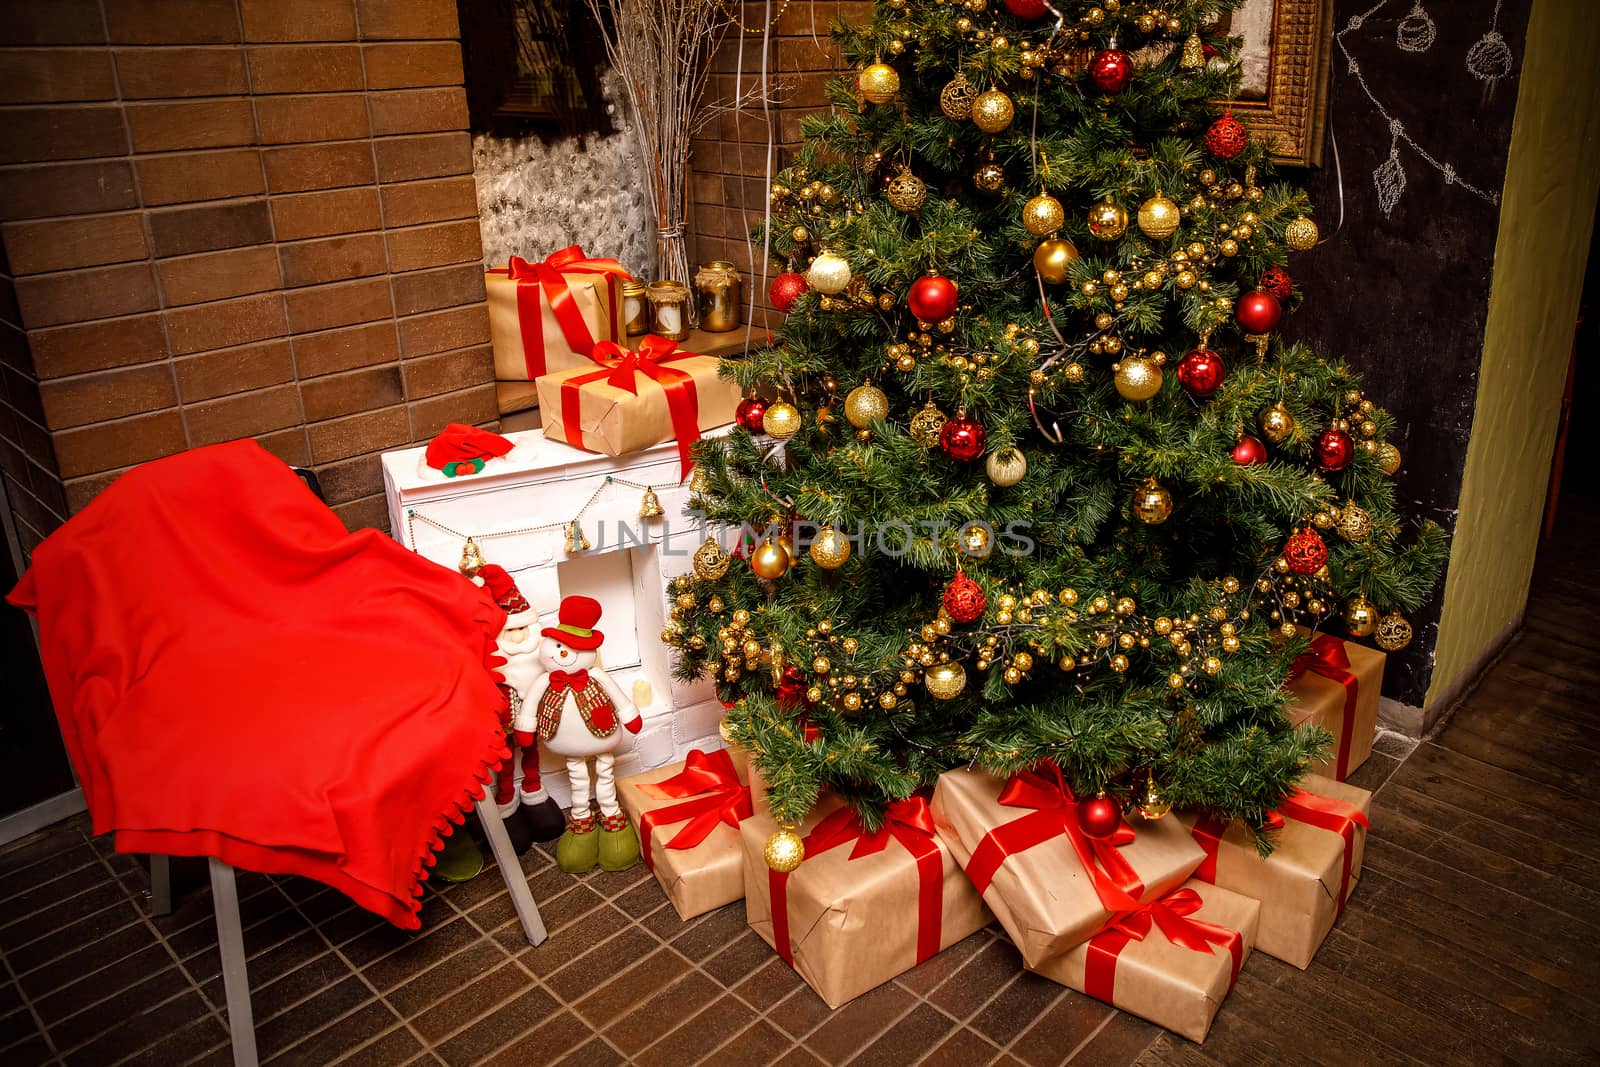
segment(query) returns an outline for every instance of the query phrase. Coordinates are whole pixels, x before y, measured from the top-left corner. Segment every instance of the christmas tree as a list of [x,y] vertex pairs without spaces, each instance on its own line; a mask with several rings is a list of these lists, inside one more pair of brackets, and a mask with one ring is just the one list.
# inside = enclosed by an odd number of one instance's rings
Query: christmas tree
[[805,120],[803,146],[772,187],[767,249],[786,266],[770,294],[787,317],[774,345],[731,367],[747,394],[735,432],[699,446],[695,503],[713,523],[751,530],[735,560],[708,544],[678,586],[667,633],[685,679],[710,674],[732,705],[727,728],[756,751],[778,819],[799,821],[825,787],[848,799],[868,822],[951,766],[975,764],[1002,774],[1054,760],[1078,795],[1103,794],[1155,817],[1172,805],[1208,809],[1258,828],[1329,739],[1323,730],[1287,726],[1282,685],[1308,629],[1333,627],[1396,650],[1411,638],[1404,615],[1429,595],[1447,546],[1434,525],[1403,534],[1390,477],[1400,465],[1390,415],[1365,396],[1351,368],[1278,336],[1280,320],[1300,302],[1285,263],[1319,239],[1304,192],[1270,178],[1266,149],[1216,103],[1236,91],[1240,73],[1218,19],[1232,0],[965,0],[885,0],[867,25],[833,27],[853,73],[832,84],[830,111]]

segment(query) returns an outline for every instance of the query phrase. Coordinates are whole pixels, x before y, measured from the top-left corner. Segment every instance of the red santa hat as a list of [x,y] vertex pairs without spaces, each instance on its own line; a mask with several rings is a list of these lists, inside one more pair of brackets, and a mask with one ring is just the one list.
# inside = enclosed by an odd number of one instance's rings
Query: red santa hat
[[507,619],[504,628],[531,627],[539,620],[537,614],[519,590],[513,578],[503,567],[492,563],[483,565],[475,576],[503,610],[507,612]]

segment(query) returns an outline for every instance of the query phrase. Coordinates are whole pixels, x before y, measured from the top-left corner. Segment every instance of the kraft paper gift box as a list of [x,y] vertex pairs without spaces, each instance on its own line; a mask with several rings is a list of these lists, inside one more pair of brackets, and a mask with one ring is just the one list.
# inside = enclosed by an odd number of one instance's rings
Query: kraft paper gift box
[[725,740],[725,748],[732,760],[740,781],[748,786],[754,811],[763,814],[767,809],[766,798],[770,788],[760,768],[755,762],[753,750],[738,742]]
[[752,814],[749,788],[739,781],[733,759],[724,750],[692,750],[686,760],[617,781],[617,796],[639,836],[646,864],[683,920],[743,898],[744,875],[738,823]]
[[1202,882],[1193,881],[1120,920],[1094,938],[1035,968],[1038,973],[1198,1042],[1203,1041],[1216,1014],[1249,955],[1257,934],[1260,903],[1250,897]]
[[1371,795],[1367,790],[1309,774],[1295,793],[1278,808],[1271,835],[1276,847],[1269,857],[1261,858],[1247,828],[1241,823],[1224,824],[1212,816],[1177,815],[1207,854],[1194,877],[1255,898],[1263,903],[1257,946],[1261,951],[1302,969],[1308,966],[1358,882],[1362,863]]
[[676,343],[648,334],[635,352],[606,341],[598,345],[585,366],[542,376],[537,383],[546,437],[583,449],[619,457],[676,438],[685,477],[692,464],[689,451],[701,432],[732,423],[739,398],[737,383],[719,376],[719,359],[675,350]]
[[586,365],[594,344],[626,337],[621,284],[630,274],[614,259],[588,258],[578,246],[570,246],[535,264],[512,256],[507,267],[486,272],[485,284],[497,380],[530,381],[550,372]]
[[891,805],[884,830],[867,833],[853,811],[834,798],[824,798],[798,829],[805,843],[805,859],[790,875],[770,870],[763,855],[766,842],[779,826],[770,816],[758,815],[740,824],[745,860],[747,918],[751,927],[778,952],[832,1009],[908,970],[986,925],[992,916],[934,830],[925,799],[917,797]]
[[1105,838],[1091,838],[1079,827],[1076,802],[1054,765],[1045,764],[1007,780],[979,771],[959,769],[941,774],[932,802],[937,829],[1031,968],[1092,937],[1118,914],[1159,897],[1180,885],[1205,857],[1201,849],[1175,819],[1147,821],[1134,816]]
[[1296,699],[1287,709],[1292,724],[1314,723],[1327,729],[1335,739],[1335,748],[1312,770],[1343,781],[1371,755],[1386,656],[1381,652],[1325,634],[1314,636],[1310,648],[1296,659],[1287,687]]

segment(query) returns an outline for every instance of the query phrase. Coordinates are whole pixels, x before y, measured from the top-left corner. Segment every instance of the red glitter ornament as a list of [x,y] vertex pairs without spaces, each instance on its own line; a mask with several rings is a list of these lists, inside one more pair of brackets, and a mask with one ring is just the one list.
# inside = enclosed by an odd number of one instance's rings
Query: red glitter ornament
[[986,596],[981,586],[959,570],[944,592],[942,602],[944,610],[950,619],[959,623],[970,623],[981,617],[986,607]]
[[1133,72],[1133,64],[1130,56],[1120,49],[1108,48],[1097,53],[1091,62],[1089,70],[1091,79],[1101,91],[1110,94],[1121,92],[1130,84]]
[[784,272],[775,277],[769,287],[769,298],[774,308],[785,314],[789,313],[795,303],[810,287],[803,275],[795,272]]
[[1236,320],[1245,333],[1251,335],[1265,335],[1276,329],[1282,319],[1282,309],[1278,299],[1268,292],[1257,289],[1244,294],[1238,299],[1235,309]]
[[1033,20],[1043,17],[1048,9],[1045,0],[1004,0],[1004,6],[1010,14],[1020,19]]
[[945,422],[940,432],[939,445],[942,451],[951,458],[963,462],[970,462],[982,456],[985,449],[986,432],[980,422],[959,414]]
[[1106,795],[1100,795],[1081,802],[1078,806],[1077,815],[1080,827],[1089,836],[1099,838],[1108,836],[1116,831],[1121,823],[1122,812],[1119,802],[1113,797]]
[[1282,554],[1292,572],[1302,575],[1308,575],[1317,571],[1326,563],[1328,556],[1327,546],[1314,529],[1305,528],[1291,536],[1285,544]]
[[1280,266],[1275,265],[1270,267],[1262,274],[1257,288],[1271,294],[1280,301],[1287,300],[1293,291],[1292,279],[1288,272]]
[[1229,111],[1213,123],[1207,131],[1204,138],[1208,150],[1219,159],[1230,160],[1239,155],[1248,144],[1248,133],[1244,126]]
[[950,279],[936,274],[930,274],[912,282],[908,296],[908,307],[920,321],[935,322],[951,317],[957,309],[958,294],[957,287]]
[[763,419],[767,406],[766,401],[758,397],[750,396],[740,401],[736,409],[736,420],[741,427],[754,434],[763,433]]
[[1244,435],[1234,447],[1231,452],[1231,456],[1235,464],[1242,466],[1251,466],[1268,461],[1268,455],[1264,444],[1256,437],[1249,435]]
[[1318,464],[1323,470],[1331,472],[1342,470],[1349,466],[1354,456],[1354,446],[1352,440],[1348,434],[1337,429],[1329,428],[1321,432],[1315,440],[1313,447]]
[[1199,347],[1187,353],[1179,363],[1176,371],[1180,384],[1194,397],[1204,399],[1215,393],[1226,379],[1226,366],[1218,353],[1205,347]]

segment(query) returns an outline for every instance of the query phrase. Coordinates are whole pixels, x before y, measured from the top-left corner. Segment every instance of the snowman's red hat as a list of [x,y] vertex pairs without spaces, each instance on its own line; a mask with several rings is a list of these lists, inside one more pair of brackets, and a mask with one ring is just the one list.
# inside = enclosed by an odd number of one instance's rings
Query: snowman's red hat
[[503,629],[510,629],[534,626],[538,621],[538,615],[521,593],[511,575],[501,566],[494,564],[485,564],[479,569],[477,577],[496,602],[508,614]]
[[570,647],[581,650],[594,650],[603,643],[604,635],[594,628],[601,615],[601,605],[594,598],[574,594],[563,599],[559,608],[559,625],[542,629],[542,636],[553,638]]

